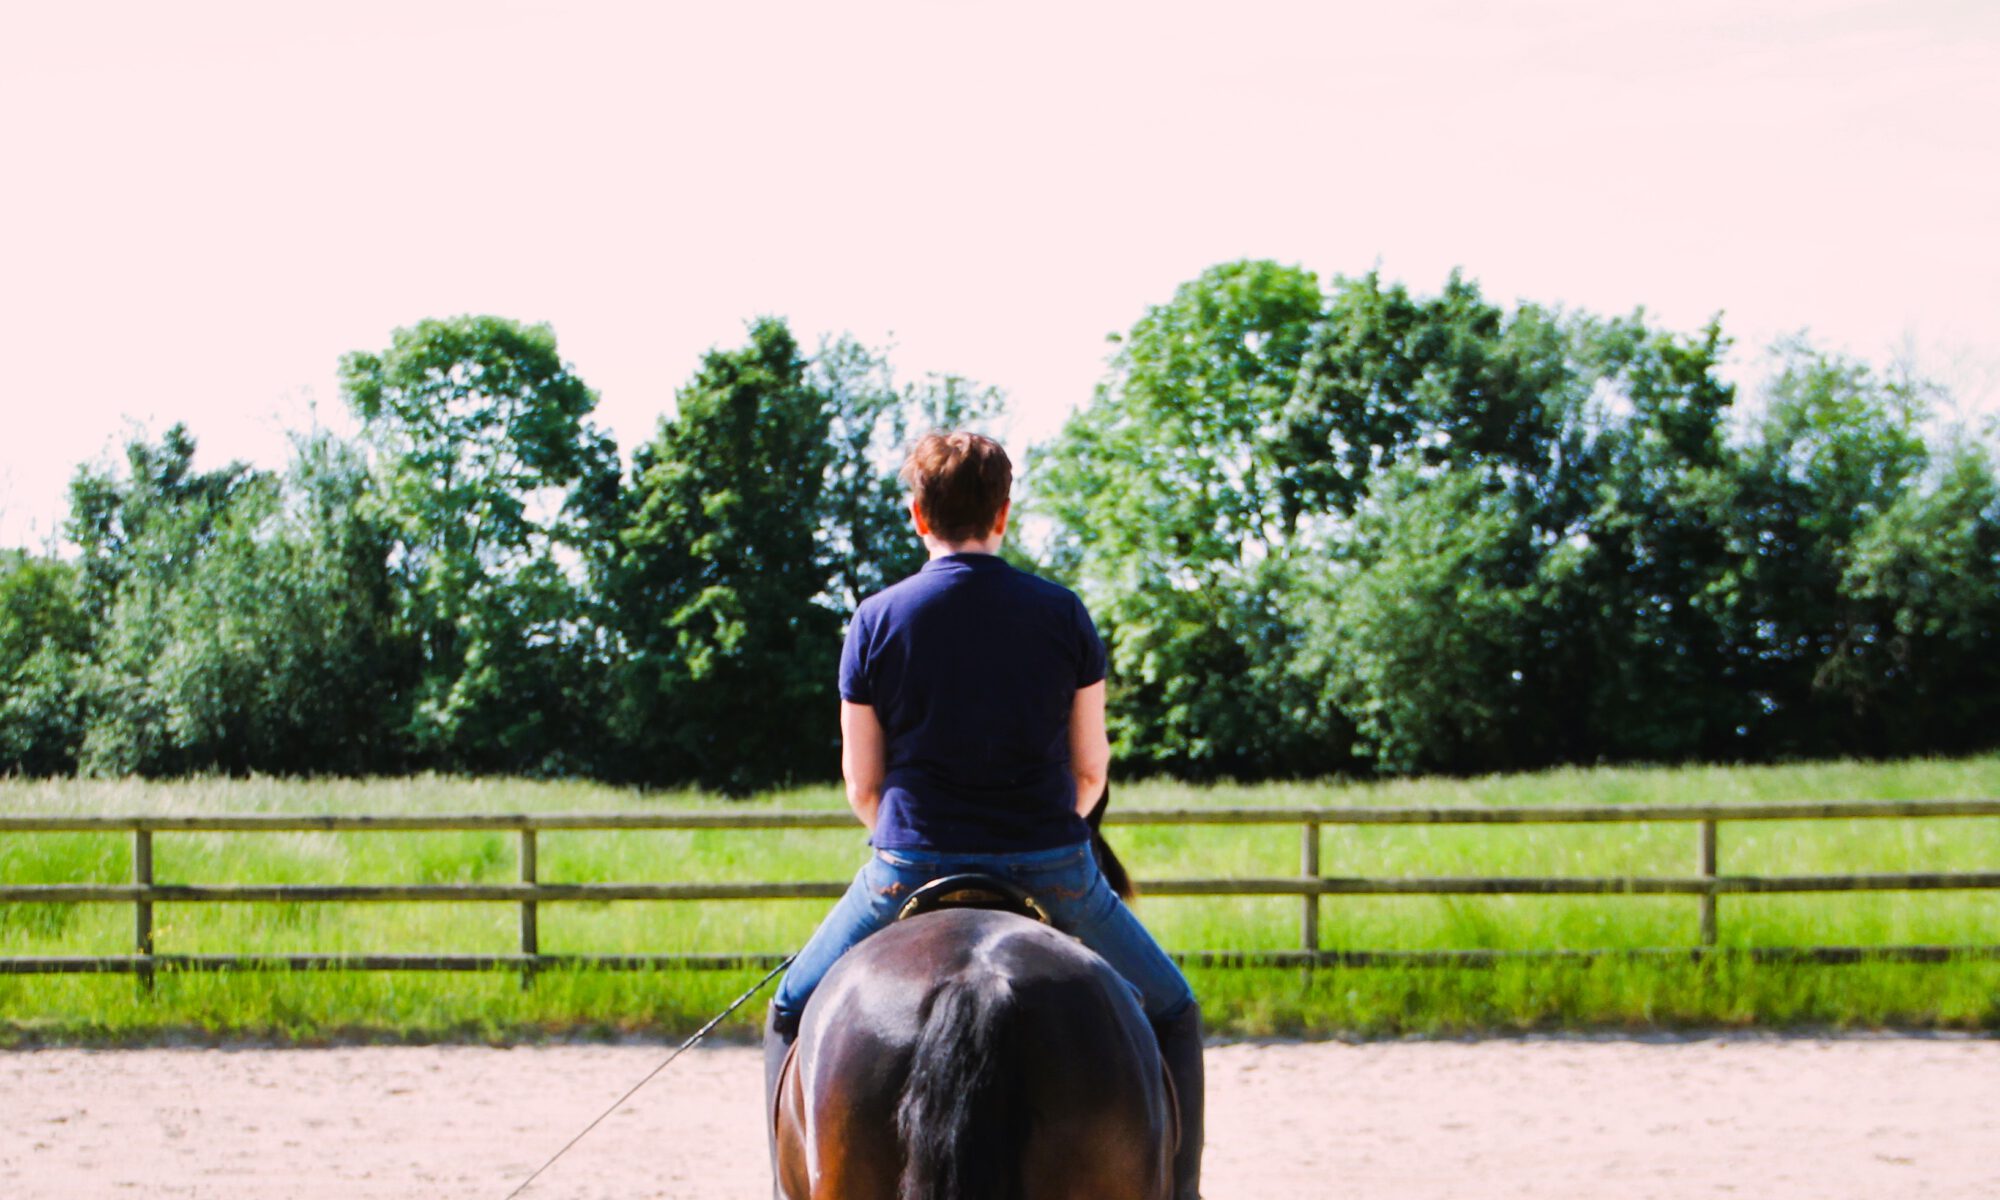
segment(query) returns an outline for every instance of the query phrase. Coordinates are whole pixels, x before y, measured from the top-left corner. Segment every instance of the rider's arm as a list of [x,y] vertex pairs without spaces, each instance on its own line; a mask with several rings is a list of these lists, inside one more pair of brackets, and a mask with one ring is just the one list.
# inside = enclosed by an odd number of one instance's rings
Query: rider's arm
[[1106,686],[1103,679],[1077,691],[1072,708],[1069,732],[1070,764],[1076,785],[1076,808],[1079,815],[1088,815],[1102,797],[1107,781],[1110,753],[1106,728]]
[[872,832],[875,826],[886,768],[885,740],[879,718],[872,706],[843,700],[841,704],[842,764],[848,802],[860,821]]

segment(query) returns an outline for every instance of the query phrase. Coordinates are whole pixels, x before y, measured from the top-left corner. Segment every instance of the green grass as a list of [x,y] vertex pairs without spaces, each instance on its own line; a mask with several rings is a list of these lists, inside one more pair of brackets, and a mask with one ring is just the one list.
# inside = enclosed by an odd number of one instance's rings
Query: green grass
[[[2000,1029],[2000,963],[1815,967],[1604,959],[1591,963],[1508,963],[1492,969],[1208,970],[1191,973],[1212,1025],[1228,1033],[1372,1036],[1564,1028],[1815,1025]],[[689,1031],[756,977],[756,972],[550,972],[525,991],[514,977],[403,973],[167,974],[148,995],[128,977],[0,976],[0,1042],[383,1038],[477,1040]],[[1121,786],[1119,806],[1504,805],[2000,796],[2000,755],[1959,760],[1741,768],[1571,770],[1483,779],[1200,787],[1163,783]],[[714,796],[631,792],[592,785],[417,778],[367,781],[0,782],[0,813],[527,812],[732,807]],[[1698,935],[1693,897],[1356,897],[1322,901],[1322,946],[1373,950],[1605,948],[1693,945]],[[1340,875],[1683,875],[1695,873],[1694,825],[1328,827],[1322,869]],[[168,833],[155,835],[155,878],[164,883],[350,883],[512,881],[516,870],[513,834],[479,833]],[[513,904],[158,905],[156,947],[163,953],[511,953],[518,935]],[[858,831],[543,832],[539,873],[545,881],[845,879],[863,854]],[[1725,824],[1720,845],[1725,874],[2000,869],[2000,818]],[[1722,898],[1720,937],[1725,946],[2000,942],[2000,893],[1930,893]],[[541,946],[546,953],[786,952],[805,940],[827,901],[544,904]],[[1139,877],[1282,875],[1298,870],[1298,830],[1282,827],[1121,827],[1113,841]],[[1298,943],[1298,899],[1150,897],[1139,912],[1165,945],[1178,949],[1294,949]],[[0,905],[0,956],[129,953],[129,905]],[[130,880],[130,835],[0,834],[0,880],[18,883]],[[749,804],[776,808],[840,808],[833,787],[761,797]],[[747,1034],[757,1004],[729,1028]]]

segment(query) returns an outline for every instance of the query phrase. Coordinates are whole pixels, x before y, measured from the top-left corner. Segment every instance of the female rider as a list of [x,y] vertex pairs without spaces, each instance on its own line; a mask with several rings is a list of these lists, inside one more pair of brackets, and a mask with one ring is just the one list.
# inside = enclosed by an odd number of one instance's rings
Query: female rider
[[1180,1104],[1181,1149],[1175,1160],[1176,1200],[1196,1197],[1202,1141],[1202,1053],[1200,1009],[1183,975],[1106,883],[1092,854],[1085,817],[1104,795],[1110,757],[1105,724],[1105,650],[1080,599],[1066,588],[1014,568],[997,556],[1010,511],[1011,462],[997,441],[964,432],[928,435],[915,444],[902,470],[914,529],[930,553],[919,572],[862,601],[850,626],[840,666],[842,759],[848,802],[870,833],[871,857],[791,966],[769,1009],[765,1043],[768,1101],[810,995],[842,953],[891,922],[909,892],[936,878],[969,870],[1007,878],[1039,897],[1056,925],[1094,950],[1135,987],[1155,1031]]

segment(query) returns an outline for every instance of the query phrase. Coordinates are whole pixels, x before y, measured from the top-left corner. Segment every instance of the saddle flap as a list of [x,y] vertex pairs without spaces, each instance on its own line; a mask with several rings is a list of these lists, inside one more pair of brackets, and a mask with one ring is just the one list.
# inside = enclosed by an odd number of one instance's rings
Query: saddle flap
[[941,877],[916,889],[898,911],[896,920],[901,920],[946,908],[979,908],[1010,912],[1046,924],[1052,924],[1049,913],[1031,893],[1010,881],[995,876],[973,873],[961,873]]

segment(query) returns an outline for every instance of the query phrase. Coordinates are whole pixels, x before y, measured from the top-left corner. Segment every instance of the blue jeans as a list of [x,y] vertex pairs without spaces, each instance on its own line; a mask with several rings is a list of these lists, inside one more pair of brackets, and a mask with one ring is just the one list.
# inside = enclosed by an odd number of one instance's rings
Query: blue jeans
[[1035,895],[1048,911],[1055,925],[1100,955],[1133,986],[1148,1017],[1156,1023],[1178,1017],[1195,1003],[1186,978],[1107,884],[1087,842],[1049,850],[1001,854],[957,854],[928,851],[884,849],[874,851],[788,970],[771,1005],[779,1028],[793,1031],[812,993],[843,952],[891,923],[911,891],[935,879],[958,872],[979,872],[1005,878]]

